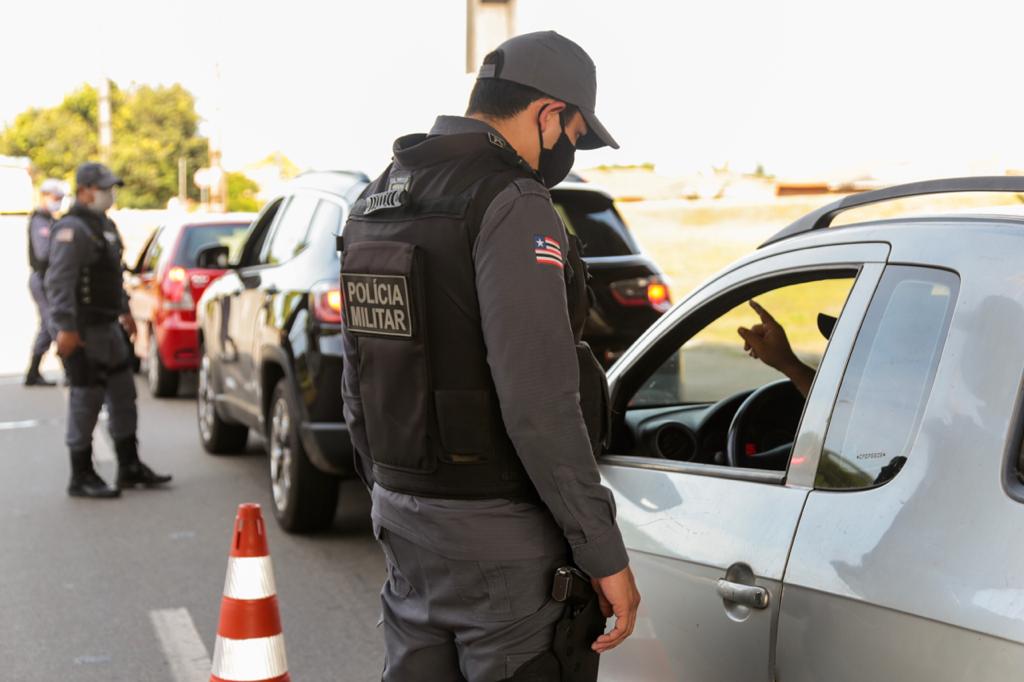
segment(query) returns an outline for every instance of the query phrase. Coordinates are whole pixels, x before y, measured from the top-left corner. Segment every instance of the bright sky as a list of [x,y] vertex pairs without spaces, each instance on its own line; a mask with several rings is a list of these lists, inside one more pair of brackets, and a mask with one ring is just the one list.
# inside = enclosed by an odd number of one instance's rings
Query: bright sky
[[[598,112],[623,149],[578,154],[577,166],[650,161],[669,171],[702,169],[728,161],[742,171],[762,162],[767,170],[789,176],[907,168],[931,176],[1024,167],[1024,85],[1020,71],[1024,1],[1009,0],[518,0],[518,31],[552,28],[577,41],[595,58],[598,70]],[[226,166],[238,167],[279,149],[303,167],[361,168],[374,175],[387,162],[393,137],[427,128],[436,113],[462,113],[472,79],[464,74],[465,0],[292,0],[272,3],[252,0],[94,1],[49,0],[42,15],[37,2],[10,0],[5,4],[0,56],[0,121],[9,122],[26,107],[56,104],[66,92],[105,73],[119,84],[180,82],[197,95],[206,133],[221,129]],[[219,62],[220,88],[214,74]]]

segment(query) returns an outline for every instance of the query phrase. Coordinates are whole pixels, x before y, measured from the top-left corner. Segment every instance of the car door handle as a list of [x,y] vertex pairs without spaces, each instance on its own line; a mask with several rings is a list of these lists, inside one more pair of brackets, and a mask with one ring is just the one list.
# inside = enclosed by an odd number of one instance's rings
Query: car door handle
[[265,287],[264,291],[266,295],[271,296],[278,294],[279,290],[277,286],[272,284]]
[[759,609],[767,608],[769,604],[769,593],[765,588],[754,585],[747,585],[726,580],[720,578],[717,582],[717,591],[724,600]]

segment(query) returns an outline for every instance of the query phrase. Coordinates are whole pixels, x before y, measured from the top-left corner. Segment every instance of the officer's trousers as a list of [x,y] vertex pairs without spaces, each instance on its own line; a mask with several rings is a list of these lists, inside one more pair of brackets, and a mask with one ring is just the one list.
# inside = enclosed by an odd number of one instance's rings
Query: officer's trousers
[[90,386],[72,385],[70,389],[66,439],[67,446],[73,450],[85,449],[91,446],[93,432],[102,406],[106,403],[108,411],[110,435],[115,441],[135,435],[137,428],[136,394],[130,353],[133,352],[125,338],[118,322],[89,326],[84,331],[85,346],[82,350],[97,376]]
[[40,273],[34,272],[30,275],[29,288],[39,316],[39,327],[33,345],[33,356],[41,356],[49,350],[53,340],[50,330],[50,314],[48,301],[44,290],[43,277]]
[[473,561],[448,559],[380,527],[375,530],[386,556],[388,577],[381,594],[386,660],[382,680],[388,682],[495,682],[511,677],[522,664],[551,649],[555,626],[564,613],[564,606],[550,598],[554,570],[569,563],[568,554],[522,561]]

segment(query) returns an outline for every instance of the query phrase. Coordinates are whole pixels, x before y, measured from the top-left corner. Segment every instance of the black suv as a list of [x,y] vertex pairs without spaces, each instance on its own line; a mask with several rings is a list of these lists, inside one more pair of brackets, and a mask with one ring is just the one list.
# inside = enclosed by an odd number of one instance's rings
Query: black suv
[[213,247],[200,253],[201,262],[228,261],[230,270],[207,289],[198,305],[200,358],[197,410],[200,439],[211,454],[243,451],[250,428],[266,436],[275,517],[287,531],[312,530],[329,525],[334,517],[340,478],[353,475],[351,444],[343,418],[340,396],[341,368],[341,304],[338,257],[335,240],[352,204],[369,180],[361,173],[339,171],[307,173],[290,183],[285,193],[266,204],[232,254],[227,247]]
[[592,185],[580,181],[573,175],[570,180],[557,185],[551,192],[555,207],[569,231],[576,234],[583,244],[583,256],[592,277],[590,282],[594,295],[591,313],[584,331],[584,339],[590,344],[599,360],[607,367],[671,306],[668,285],[659,267],[641,251],[614,205],[611,196]]
[[[244,450],[250,428],[266,436],[275,517],[286,531],[319,529],[331,523],[337,502],[339,478],[353,475],[352,454],[340,398],[342,309],[335,237],[368,179],[360,173],[340,172],[307,173],[294,180],[285,193],[265,206],[232,254],[222,245],[203,251],[198,258],[205,267],[217,267],[230,262],[228,273],[209,286],[198,305],[200,353],[198,412],[199,434],[205,449],[213,454]],[[659,270],[639,249],[607,194],[585,183],[570,180],[551,191],[555,206],[568,228],[584,242],[583,255],[591,270],[595,302],[584,336],[607,365],[668,308],[668,293]]]

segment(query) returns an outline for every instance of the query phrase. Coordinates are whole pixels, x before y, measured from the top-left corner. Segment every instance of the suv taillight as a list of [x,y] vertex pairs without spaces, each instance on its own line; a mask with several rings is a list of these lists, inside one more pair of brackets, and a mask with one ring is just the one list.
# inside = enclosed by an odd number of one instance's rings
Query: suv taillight
[[195,309],[195,304],[192,293],[187,271],[179,266],[174,266],[167,273],[162,284],[162,306],[164,310],[185,310],[190,311]]
[[671,307],[670,292],[667,284],[660,276],[652,276],[619,281],[611,284],[610,289],[613,298],[623,306],[645,306],[650,307],[658,312],[665,312]]
[[339,324],[343,322],[342,309],[342,296],[339,282],[320,282],[313,287],[310,292],[314,316],[318,321],[331,324]]

